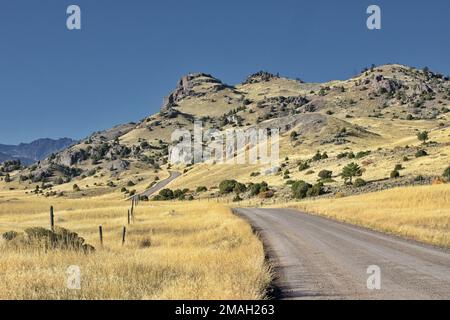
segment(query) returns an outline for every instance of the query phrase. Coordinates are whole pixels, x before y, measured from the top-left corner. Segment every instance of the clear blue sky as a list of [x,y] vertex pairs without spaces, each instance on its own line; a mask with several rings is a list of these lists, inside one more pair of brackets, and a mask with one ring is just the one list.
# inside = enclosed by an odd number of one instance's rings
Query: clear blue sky
[[[27,142],[40,137],[63,137],[82,138],[95,131],[121,123],[138,120],[159,110],[163,97],[171,91],[181,75],[194,71],[208,72],[230,84],[240,82],[248,75],[261,69],[291,77],[299,77],[306,81],[322,81],[348,78],[369,64],[399,63],[420,67],[427,66],[446,75],[450,73],[450,0],[415,1],[411,0],[344,0],[310,0],[246,0],[181,0],[177,1],[121,0],[0,0],[0,143]],[[382,10],[382,31],[369,31],[366,27],[366,7],[371,4],[379,4]],[[66,7],[71,4],[78,4],[82,11],[82,31],[68,31],[66,27]]]

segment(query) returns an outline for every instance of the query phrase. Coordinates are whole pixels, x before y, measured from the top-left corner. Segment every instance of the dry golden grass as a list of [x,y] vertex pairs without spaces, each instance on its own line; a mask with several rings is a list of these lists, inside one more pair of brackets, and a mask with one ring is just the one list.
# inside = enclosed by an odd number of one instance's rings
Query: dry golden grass
[[336,199],[311,200],[287,204],[285,206],[297,208],[309,212],[346,222],[393,234],[439,246],[450,248],[450,184],[400,188],[367,194]]
[[[27,249],[16,251],[1,244],[2,258],[0,262],[0,282],[2,286],[0,299],[260,299],[265,297],[265,289],[270,281],[270,272],[265,262],[262,244],[246,222],[235,216],[226,207],[206,202],[172,203],[141,202],[136,211],[136,222],[127,228],[126,244],[121,246],[121,229],[126,223],[127,202],[114,200],[112,195],[99,198],[66,200],[29,197],[6,197],[5,193],[0,193],[0,232],[23,229],[30,226],[48,227],[48,210],[50,203],[56,207],[56,224],[76,232],[98,249],[94,254],[84,254],[64,251],[38,252]],[[81,268],[81,290],[69,290],[66,285],[67,278],[66,269],[74,264]],[[100,247],[98,236],[98,225],[103,225],[104,247]]]

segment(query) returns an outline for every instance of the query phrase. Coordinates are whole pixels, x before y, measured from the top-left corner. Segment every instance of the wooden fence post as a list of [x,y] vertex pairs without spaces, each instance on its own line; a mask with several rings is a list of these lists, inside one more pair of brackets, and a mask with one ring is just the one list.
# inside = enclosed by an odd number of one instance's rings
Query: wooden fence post
[[122,235],[122,244],[123,246],[125,242],[126,232],[126,228],[124,225]]
[[52,205],[50,208],[50,223],[51,231],[55,232],[54,231],[54,209]]
[[103,248],[103,237],[102,226],[99,226],[99,233],[100,243]]

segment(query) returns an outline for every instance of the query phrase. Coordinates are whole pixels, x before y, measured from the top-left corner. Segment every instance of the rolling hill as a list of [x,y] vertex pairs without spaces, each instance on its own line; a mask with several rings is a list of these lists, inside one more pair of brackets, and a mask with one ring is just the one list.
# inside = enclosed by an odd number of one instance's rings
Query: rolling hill
[[[326,170],[331,172],[329,178],[322,181],[327,194],[342,193],[346,194],[361,193],[398,186],[431,183],[450,163],[450,83],[449,78],[426,69],[420,70],[396,64],[367,68],[353,78],[322,83],[308,83],[298,79],[290,79],[262,71],[249,76],[242,83],[234,85],[226,84],[211,75],[203,73],[192,73],[181,78],[174,89],[164,100],[159,113],[147,117],[136,123],[123,124],[102,132],[98,132],[28,168],[11,174],[12,182],[8,185],[21,189],[29,189],[40,183],[49,184],[54,194],[62,192],[71,196],[80,196],[72,190],[73,184],[85,186],[82,194],[99,194],[126,189],[143,190],[160,178],[168,176],[167,169],[172,168],[183,172],[182,176],[170,184],[172,188],[196,190],[201,185],[212,191],[208,195],[218,195],[218,186],[223,179],[235,179],[246,184],[266,181],[278,197],[290,197],[291,184],[298,179],[313,184],[317,183],[319,172]],[[228,129],[275,128],[280,129],[280,163],[276,171],[268,174],[265,164],[225,165],[212,163],[187,165],[168,164],[169,151],[178,141],[171,141],[171,135],[177,129],[192,130],[195,120],[202,121],[204,129],[213,129],[223,132]],[[360,167],[365,184],[357,187],[344,185],[340,173],[345,166],[355,161]],[[424,131],[428,132],[429,138],[424,144],[417,139],[417,134]],[[400,176],[391,179],[390,174],[395,168]],[[308,168],[300,171],[305,162]],[[424,156],[416,156],[424,150]]]

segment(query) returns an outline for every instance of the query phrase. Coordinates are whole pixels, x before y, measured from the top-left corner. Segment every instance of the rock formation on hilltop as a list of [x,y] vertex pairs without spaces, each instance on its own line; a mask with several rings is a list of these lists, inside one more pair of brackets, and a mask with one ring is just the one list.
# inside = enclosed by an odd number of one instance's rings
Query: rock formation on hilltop
[[176,106],[178,102],[188,97],[202,96],[201,89],[208,89],[209,92],[215,92],[228,87],[219,80],[206,73],[190,73],[190,74],[183,76],[178,82],[175,90],[168,96],[164,98],[163,109],[167,109]]

